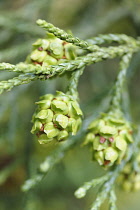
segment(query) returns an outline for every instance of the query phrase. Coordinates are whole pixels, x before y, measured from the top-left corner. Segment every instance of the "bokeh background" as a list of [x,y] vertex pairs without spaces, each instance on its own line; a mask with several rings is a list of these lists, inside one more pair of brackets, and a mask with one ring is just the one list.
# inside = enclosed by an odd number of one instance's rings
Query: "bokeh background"
[[[11,91],[5,93],[0,96],[0,210],[7,210],[9,209],[20,210],[87,210],[95,198],[98,189],[90,190],[85,198],[79,200],[74,197],[74,192],[83,182],[88,181],[95,177],[100,176],[105,172],[95,163],[91,162],[91,155],[87,148],[81,147],[83,136],[76,146],[68,152],[62,162],[55,166],[38,186],[32,191],[26,195],[19,189],[26,179],[36,172],[36,168],[45,157],[50,154],[57,145],[48,147],[39,145],[36,138],[30,133],[31,127],[31,118],[35,108],[35,103],[41,95],[48,93],[53,93],[57,90],[65,91],[67,83],[67,78],[63,77],[48,81],[36,81],[29,84],[20,86],[15,88]],[[36,39],[44,36],[45,32],[34,24],[38,18],[42,18],[58,27],[67,30],[71,30],[73,34],[83,39],[86,39],[99,34],[114,33],[123,33],[135,37],[140,36],[140,0],[39,0],[0,0],[0,62],[7,62],[15,64],[24,60],[32,48],[32,44]],[[113,84],[115,78],[118,72],[118,63],[119,59],[113,59],[96,64],[87,68],[80,80],[79,87],[80,101],[87,123],[91,120],[91,116],[96,117],[100,111],[104,111],[107,107],[109,98],[108,94]],[[129,118],[129,110],[135,123],[139,123],[140,115],[140,53],[138,53],[133,57],[128,74],[128,84],[129,95],[127,90],[124,91],[124,106],[127,114]],[[117,188],[118,203],[118,210],[139,210],[140,202],[139,198],[140,192],[126,193]],[[0,72],[0,80],[5,80],[18,74],[15,73]],[[101,209],[107,209],[107,202]]]

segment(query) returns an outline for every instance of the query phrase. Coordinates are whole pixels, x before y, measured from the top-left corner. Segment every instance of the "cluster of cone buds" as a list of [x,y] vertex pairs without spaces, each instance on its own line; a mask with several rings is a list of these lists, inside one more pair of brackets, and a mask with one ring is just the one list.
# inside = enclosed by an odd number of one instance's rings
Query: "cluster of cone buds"
[[135,165],[133,160],[132,162],[132,160],[128,162],[125,166],[123,170],[119,176],[117,181],[118,183],[124,191],[128,192],[140,190],[140,153],[139,153],[136,158],[135,161]]
[[82,121],[81,119],[83,115],[78,103],[72,97],[72,96],[57,91],[56,95],[49,94],[42,96],[40,101],[35,103],[39,106],[38,107],[32,119],[33,125],[31,132],[34,134],[35,133],[38,137],[38,139],[41,144],[45,144],[53,140],[62,141],[68,138],[69,134],[75,135],[79,129],[81,125]]
[[46,67],[50,65],[58,65],[58,64],[66,61],[67,60],[74,60],[76,57],[76,47],[70,43],[63,41],[53,35],[54,34],[47,33],[47,37],[43,39],[39,39],[34,43],[33,44],[33,50],[29,56],[27,57],[26,62],[29,63],[37,65],[42,65],[40,66]]
[[101,165],[105,167],[103,168],[107,168],[111,166],[115,163],[119,164],[121,161],[125,156],[127,150],[127,146],[128,144],[133,142],[132,133],[132,128],[130,123],[124,119],[122,114],[118,111],[115,112],[103,113],[100,117],[95,120],[89,125],[88,129],[88,133],[85,140],[84,145],[89,144],[91,147],[93,154],[93,159],[97,161]]

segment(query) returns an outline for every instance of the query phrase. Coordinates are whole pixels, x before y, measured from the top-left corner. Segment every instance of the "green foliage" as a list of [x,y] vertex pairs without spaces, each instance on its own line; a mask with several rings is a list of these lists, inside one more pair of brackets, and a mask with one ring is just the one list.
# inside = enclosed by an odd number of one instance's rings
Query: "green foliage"
[[[99,20],[99,24],[94,30],[89,19],[89,29],[86,24],[84,31],[83,23],[90,11],[90,6],[80,19],[78,25],[83,30],[81,36],[86,37],[86,39],[79,38],[41,19],[37,20],[37,25],[44,29],[47,35],[42,38],[43,32],[33,23],[38,16],[37,13],[42,10],[45,3],[49,6],[49,1],[43,1],[39,3],[36,0],[26,5],[24,10],[19,10],[14,16],[10,13],[11,20],[4,14],[0,14],[0,26],[3,30],[5,34],[0,34],[1,39],[0,44],[1,49],[0,56],[0,73],[4,75],[0,82],[1,105],[0,110],[0,114],[2,121],[1,129],[3,133],[1,139],[0,150],[8,160],[4,168],[0,174],[0,184],[4,186],[10,176],[17,178],[17,174],[21,173],[21,179],[17,185],[21,188],[22,192],[20,191],[26,202],[25,209],[43,209],[43,195],[38,195],[37,190],[50,170],[65,157],[67,152],[78,147],[79,152],[79,143],[83,145],[88,144],[93,156],[94,162],[98,162],[106,171],[103,175],[92,172],[90,167],[89,174],[89,178],[94,173],[97,177],[86,183],[75,191],[75,196],[80,199],[85,197],[89,189],[100,186],[97,196],[91,206],[91,210],[95,210],[100,209],[105,200],[108,199],[109,209],[113,210],[117,209],[116,200],[117,202],[116,186],[117,184],[127,191],[131,191],[140,189],[139,172],[139,134],[131,119],[129,111],[128,92],[126,81],[134,73],[134,66],[130,72],[131,63],[139,63],[139,57],[135,60],[134,54],[139,55],[140,47],[140,39],[132,33],[128,35],[115,33],[109,29],[105,31],[107,34],[100,34],[100,28],[105,29],[107,25],[119,20],[119,18],[131,13],[131,18],[135,20],[137,26],[138,16],[134,14],[131,3],[122,1],[119,7],[114,0],[110,6],[105,0],[101,4],[97,3],[96,7],[105,14],[106,12],[103,8],[110,8],[105,19]],[[67,176],[71,179],[74,175],[75,188],[81,184],[78,180],[82,173],[86,173],[87,177],[86,168],[88,164],[87,158],[84,153],[79,157],[80,163],[85,161],[85,166],[80,170],[78,169],[80,176],[76,175],[76,170],[71,170],[71,162],[76,163],[75,152],[74,150],[67,165],[66,163]],[[114,64],[114,58],[119,64],[119,72],[112,86],[108,84],[110,77],[115,77],[110,71],[109,76],[105,75],[104,60],[110,60]],[[33,103],[38,100],[41,94],[43,95],[37,103],[37,108],[32,118],[33,128],[32,126],[31,133],[38,135],[38,140],[41,145],[37,144],[35,139],[31,140],[30,127],[29,121],[33,112]],[[94,72],[94,79],[86,72],[93,64],[102,65],[103,72]],[[4,49],[4,43],[14,42],[15,34],[19,34],[19,47],[9,46],[9,49]],[[97,96],[92,96],[92,90],[86,93],[86,88],[92,79],[96,85]],[[30,13],[32,5],[36,5],[33,13],[36,14],[29,24],[28,17],[25,17],[23,11]],[[65,182],[62,176],[53,186],[61,185],[65,186]],[[18,111],[23,116],[23,120],[19,120],[17,116]],[[98,35],[90,38],[85,34],[95,34],[95,30]],[[30,46],[31,42],[28,40],[33,37],[32,43],[33,47],[31,52]],[[67,209],[61,202],[59,209]],[[60,84],[58,79],[56,83],[52,78],[60,78]],[[56,209],[58,204],[55,205],[49,208]],[[126,5],[125,10],[122,11],[122,6]],[[15,91],[11,89],[20,85]],[[82,4],[89,4],[94,5],[86,1]],[[41,162],[47,152],[47,157]],[[104,85],[105,78],[107,78],[107,83]],[[11,104],[12,112],[10,111],[9,104]],[[8,98],[6,91],[10,91]],[[85,96],[85,105],[82,101]],[[68,90],[62,92],[61,89],[66,89]],[[115,14],[111,8],[115,8]],[[48,189],[44,189],[44,195]],[[112,65],[110,69],[115,70]],[[80,76],[82,82],[79,84]],[[36,172],[37,163],[39,166]],[[31,81],[36,81],[32,85]],[[24,84],[29,84],[26,86],[21,86]],[[83,112],[79,108],[83,107]],[[8,120],[9,124],[5,126]],[[23,42],[27,43],[26,47]],[[82,81],[83,77],[87,78]],[[19,97],[24,93],[23,97]],[[19,172],[15,171],[19,168]],[[46,79],[48,83],[46,86]]]

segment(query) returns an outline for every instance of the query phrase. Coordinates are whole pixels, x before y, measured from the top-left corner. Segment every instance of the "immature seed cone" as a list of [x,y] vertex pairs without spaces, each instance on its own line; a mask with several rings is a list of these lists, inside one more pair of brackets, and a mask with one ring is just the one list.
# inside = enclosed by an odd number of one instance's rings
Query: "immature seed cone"
[[68,138],[69,134],[72,133],[72,135],[76,135],[76,134],[80,127],[82,122],[81,118],[83,114],[80,108],[78,103],[72,97],[72,96],[57,91],[56,95],[49,94],[42,96],[40,101],[35,103],[39,106],[38,107],[32,118],[33,126],[31,132],[31,133],[36,134],[37,134],[40,144],[45,144],[53,140],[62,141]]
[[98,161],[99,164],[105,166],[103,167],[107,168],[111,166],[115,163],[119,164],[124,157],[127,149],[127,145],[132,142],[133,142],[132,137],[132,128],[129,122],[124,119],[122,114],[121,113],[116,111],[115,113],[111,112],[107,113],[103,113],[99,118],[95,120],[89,125],[88,129],[88,133],[85,140],[84,145],[89,144],[90,144],[91,147],[93,152],[93,159]]
[[42,39],[38,39],[33,45],[33,50],[29,56],[27,57],[26,62],[29,63],[37,65],[42,65],[40,66],[46,67],[50,65],[56,65],[60,63],[64,62],[67,60],[74,60],[76,57],[76,47],[70,43],[68,43],[59,39],[60,38],[56,38],[53,34],[47,33],[47,34],[46,38]]
[[123,170],[119,176],[117,181],[119,185],[124,191],[128,192],[140,190],[140,155],[139,153],[135,160],[135,163],[137,163],[137,167],[136,164],[134,166],[134,159],[132,162],[132,160],[128,162],[125,166]]

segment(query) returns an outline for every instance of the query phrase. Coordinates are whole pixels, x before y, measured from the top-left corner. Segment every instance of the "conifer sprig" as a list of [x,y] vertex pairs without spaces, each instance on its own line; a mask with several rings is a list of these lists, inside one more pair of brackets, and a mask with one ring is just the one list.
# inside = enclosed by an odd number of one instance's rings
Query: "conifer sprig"
[[0,70],[4,70],[16,72],[21,73],[19,72],[25,73],[44,74],[52,74],[49,76],[52,76],[56,74],[58,74],[58,75],[63,73],[66,71],[72,71],[91,64],[99,62],[106,59],[112,59],[116,57],[120,57],[127,53],[134,53],[140,50],[140,43],[138,43],[138,45],[134,47],[133,46],[121,45],[117,47],[110,47],[106,48],[104,47],[99,49],[101,50],[94,53],[90,53],[84,56],[78,57],[74,60],[69,61],[58,65],[54,65],[44,68],[38,65],[36,66],[31,64],[21,63],[15,65],[7,63],[0,63]]
[[[128,68],[133,54],[140,50],[140,40],[121,34],[122,35],[116,34],[100,35],[87,40],[83,40],[73,36],[45,21],[38,19],[37,24],[51,34],[48,42],[47,38],[38,40],[34,46],[34,53],[29,55],[30,59],[29,60],[15,65],[7,63],[0,63],[0,71],[6,71],[15,72],[19,74],[17,77],[4,81],[0,81],[0,94],[7,90],[9,91],[14,87],[22,84],[26,84],[36,80],[45,80],[71,71],[71,78],[69,81],[67,95],[77,102],[78,98],[77,88],[79,79],[86,66],[108,59],[112,59],[117,57],[121,57],[120,70],[113,88],[110,112],[103,114],[97,125],[92,124],[92,131],[89,136],[88,140],[97,151],[95,159],[102,165],[110,164],[110,168],[104,176],[92,180],[86,183],[75,192],[76,197],[80,198],[84,197],[89,189],[98,185],[102,185],[96,199],[91,206],[91,210],[98,210],[104,201],[109,197],[110,210],[117,210],[116,203],[115,186],[116,180],[120,173],[123,172],[124,166],[130,161],[135,159],[137,155],[136,147],[137,147],[139,140],[132,142],[132,127],[124,119],[118,118],[117,120],[117,115],[111,115],[117,110],[116,114],[121,113],[121,104],[122,92],[124,85]],[[36,124],[35,123],[34,131],[39,131],[36,134],[42,135],[42,132],[46,132],[48,138],[50,138],[48,134],[52,128],[49,131],[48,126],[45,120],[50,120],[41,113],[48,113],[48,108],[52,109],[51,123],[52,127],[58,132],[62,131],[61,123],[63,123],[63,119],[58,120],[53,117],[54,112],[56,115],[59,108],[61,112],[61,105],[64,104],[67,108],[66,113],[63,114],[67,120],[67,125],[65,128],[69,129],[68,124],[70,116],[68,115],[70,108],[73,110],[71,118],[74,117],[74,112],[79,112],[79,110],[73,103],[73,106],[68,106],[69,99],[64,102],[64,98],[60,99],[57,95],[47,102],[50,103],[47,108],[46,98],[42,103],[42,100],[34,120]],[[25,182],[21,189],[25,192],[36,186],[44,177],[55,164],[62,160],[66,152],[80,140],[79,135],[78,138],[73,138],[63,143],[49,156],[45,160],[39,167],[36,174]],[[73,47],[77,50],[73,57],[69,56],[67,57],[65,53],[73,55],[72,48],[66,49],[65,44]],[[97,45],[107,44],[108,47],[101,47]],[[40,119],[41,126],[37,127],[38,119]],[[110,46],[114,42],[118,44],[118,46]],[[55,62],[53,62],[54,65],[50,65],[55,56]],[[39,110],[43,107],[46,111]],[[126,144],[127,139],[131,144]],[[46,67],[42,63],[46,61]],[[56,104],[56,108],[54,110],[54,104]],[[53,127],[61,126],[57,129]],[[77,54],[79,50],[81,53]],[[55,120],[57,123],[55,126]],[[136,168],[138,166],[134,164]],[[29,29],[27,31],[29,34]]]
[[[79,69],[91,64],[99,62],[106,59],[112,59],[116,57],[120,57],[127,53],[130,54],[137,52],[140,48],[140,45],[138,41],[138,46],[137,44],[134,48],[133,46],[121,45],[117,47],[100,48],[100,51],[94,52],[95,53],[90,53],[84,56],[78,57],[74,60],[72,60],[68,62],[62,63],[58,65],[53,65],[48,67],[44,67],[37,65],[36,66],[31,64],[21,63],[15,65],[7,63],[0,63],[0,70],[6,71],[5,70],[13,72],[21,73],[25,73],[24,82],[21,78],[24,76],[22,75],[17,78],[16,79],[17,85],[12,85],[15,84],[15,78],[14,78],[9,81],[7,81],[8,85],[7,83],[8,89],[6,86],[6,81],[1,82],[1,84],[0,89],[1,89],[0,93],[2,93],[4,89],[5,90],[10,89],[10,90],[15,86],[28,83],[31,81],[39,79],[47,79],[52,77],[56,75],[60,75],[68,71],[73,71],[77,69]],[[27,77],[26,73],[31,73],[35,75],[28,75]],[[4,83],[5,85],[6,88],[4,88]]]
[[129,44],[136,45],[136,44],[138,40],[137,38],[137,40],[132,37],[128,36],[124,34],[100,34],[96,37],[93,37],[89,39],[85,40],[89,43],[93,45],[111,44],[113,43],[124,44]]
[[129,53],[125,55],[121,58],[120,65],[120,71],[117,77],[116,82],[114,86],[113,94],[111,102],[111,109],[117,110],[115,109],[120,109],[121,105],[122,93],[124,86],[125,80],[126,82],[127,71],[130,64],[131,59],[132,57],[132,53]]
[[37,19],[37,24],[41,27],[48,31],[49,32],[54,34],[54,35],[62,40],[67,41],[65,42],[71,43],[82,48],[82,49],[86,49],[90,51],[95,51],[99,49],[99,47],[95,45],[89,46],[91,45],[87,42],[78,38],[79,37],[73,37],[73,35],[67,33],[63,30],[60,29],[56,27],[52,24],[48,23],[44,20],[39,19],[38,21]]
[[41,80],[42,76],[37,76],[33,74],[28,74],[28,73],[26,74],[22,74],[17,77],[15,77],[11,79],[5,81],[1,81],[0,84],[0,94],[2,94],[5,90],[10,91],[13,87],[18,86],[23,84],[27,84],[30,83],[30,82],[40,78]]
[[75,100],[78,100],[79,98],[78,92],[77,88],[80,76],[83,74],[84,68],[85,67],[82,68],[77,70],[73,72],[71,77],[69,81],[68,89],[67,94],[71,95]]

